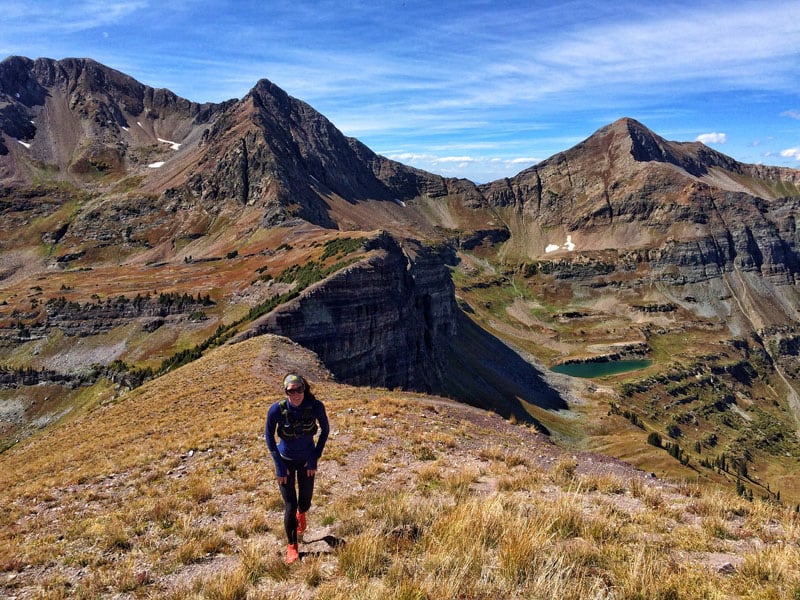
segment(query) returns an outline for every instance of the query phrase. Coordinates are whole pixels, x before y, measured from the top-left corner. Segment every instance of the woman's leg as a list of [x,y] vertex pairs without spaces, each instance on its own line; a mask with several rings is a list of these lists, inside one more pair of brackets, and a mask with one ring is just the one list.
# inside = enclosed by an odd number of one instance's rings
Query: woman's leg
[[295,486],[296,476],[299,470],[287,464],[287,482],[279,485],[280,492],[284,502],[284,524],[285,530],[289,544],[297,544],[297,524],[296,513],[298,509],[298,498]]
[[305,466],[304,466],[297,470],[297,477],[299,493],[298,506],[298,510],[300,513],[304,513],[308,511],[311,505],[313,494],[315,476],[307,476],[307,471]]

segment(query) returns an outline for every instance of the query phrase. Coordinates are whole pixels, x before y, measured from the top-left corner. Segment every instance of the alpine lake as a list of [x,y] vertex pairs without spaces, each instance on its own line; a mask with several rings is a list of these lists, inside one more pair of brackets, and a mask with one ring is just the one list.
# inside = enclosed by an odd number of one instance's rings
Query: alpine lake
[[641,369],[648,367],[652,364],[651,360],[639,359],[641,360],[624,360],[600,362],[571,363],[554,366],[550,369],[554,372],[580,378],[599,378]]

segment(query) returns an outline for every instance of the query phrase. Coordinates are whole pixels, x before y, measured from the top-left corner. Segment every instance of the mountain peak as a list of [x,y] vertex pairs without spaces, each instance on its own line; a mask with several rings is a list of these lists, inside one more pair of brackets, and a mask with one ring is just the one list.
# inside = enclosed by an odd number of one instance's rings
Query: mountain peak
[[630,117],[622,117],[604,127],[619,130],[624,130],[629,132],[634,131],[642,131],[654,136],[655,134],[639,121]]
[[[624,142],[623,146],[627,147],[632,157],[639,162],[657,161],[662,162],[673,162],[675,158],[669,142],[657,135],[640,122],[628,117],[623,117],[597,130],[586,142],[591,142],[597,139],[603,139],[610,138]],[[611,146],[607,141],[603,146]]]
[[266,108],[279,108],[283,112],[288,111],[294,102],[300,102],[290,96],[287,92],[268,79],[264,78],[259,80],[253,88],[248,93],[244,98],[257,98]]
[[720,167],[730,171],[741,171],[742,166],[735,160],[698,142],[681,142],[669,141],[655,133],[640,122],[630,117],[623,117],[601,128],[576,148],[599,146],[607,150],[615,148],[629,155],[636,163],[645,163],[654,162],[672,164],[692,176],[699,177],[706,175],[711,167]]

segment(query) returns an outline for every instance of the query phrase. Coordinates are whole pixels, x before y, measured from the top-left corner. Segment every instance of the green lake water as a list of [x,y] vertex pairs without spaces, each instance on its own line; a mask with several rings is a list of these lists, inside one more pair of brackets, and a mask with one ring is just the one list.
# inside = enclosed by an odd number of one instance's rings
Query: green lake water
[[596,378],[641,369],[648,367],[652,364],[652,360],[622,360],[618,361],[596,362],[567,364],[554,366],[551,370],[555,372],[581,378]]

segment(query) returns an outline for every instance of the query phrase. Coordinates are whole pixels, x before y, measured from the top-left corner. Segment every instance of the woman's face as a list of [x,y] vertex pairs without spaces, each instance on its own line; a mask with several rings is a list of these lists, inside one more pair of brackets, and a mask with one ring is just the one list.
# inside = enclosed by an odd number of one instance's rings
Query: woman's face
[[293,384],[286,388],[286,392],[289,402],[293,406],[299,406],[302,402],[304,398],[304,386],[300,384]]

